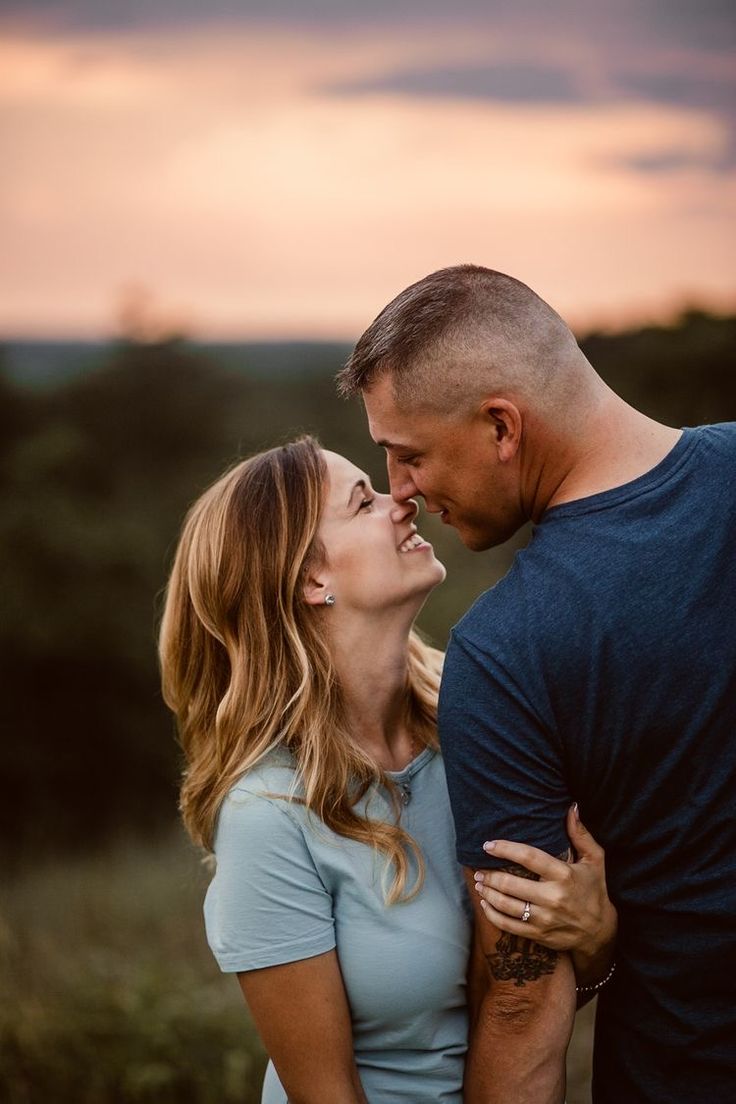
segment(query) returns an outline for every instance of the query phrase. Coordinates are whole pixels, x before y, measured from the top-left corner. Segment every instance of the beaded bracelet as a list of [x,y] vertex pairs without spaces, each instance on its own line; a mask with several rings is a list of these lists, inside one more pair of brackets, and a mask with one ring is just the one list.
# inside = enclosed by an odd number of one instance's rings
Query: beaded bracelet
[[598,991],[609,982],[615,971],[616,967],[615,960],[611,966],[609,971],[605,977],[595,984],[582,986],[576,986],[576,992],[579,994],[584,994]]

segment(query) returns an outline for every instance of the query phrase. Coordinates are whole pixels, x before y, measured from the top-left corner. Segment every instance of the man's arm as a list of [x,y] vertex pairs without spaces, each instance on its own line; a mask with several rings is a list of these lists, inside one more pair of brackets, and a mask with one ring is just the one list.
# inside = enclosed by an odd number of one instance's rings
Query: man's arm
[[[568,811],[566,828],[574,851],[558,859],[534,847],[505,840],[494,840],[492,847],[493,858],[508,864],[505,870],[483,870],[476,872],[475,878],[486,918],[504,932],[525,937],[552,949],[570,952],[578,988],[578,1009],[594,997],[597,988],[613,969],[615,944],[618,927],[618,913],[608,895],[605,868],[605,852],[582,824],[576,803]],[[526,876],[518,876],[511,872],[511,864],[522,867],[538,876],[532,884]],[[525,901],[531,905],[531,914],[525,924],[521,919]]]
[[476,919],[469,991],[474,1008],[465,1090],[466,1104],[563,1104],[565,1085],[565,1057],[575,1013],[575,982],[569,955],[547,948],[513,933],[504,933],[484,916],[472,874],[479,868],[502,865],[483,850],[483,840],[518,840],[556,855],[569,848],[564,817],[571,802],[554,724],[540,680],[532,676],[539,663],[529,655],[530,644],[539,640],[525,632],[512,602],[494,599],[491,591],[453,632],[447,651],[438,708],[438,719],[449,793],[456,827],[457,856],[466,873]]
[[[471,1011],[470,1045],[465,1074],[464,1104],[563,1104],[565,1093],[565,1058],[572,1030],[576,1006],[575,979],[569,956],[516,935],[503,932],[487,919],[474,886],[474,872],[466,868],[465,875],[475,914],[473,949],[468,982]],[[519,867],[512,867],[512,873],[535,877]]]

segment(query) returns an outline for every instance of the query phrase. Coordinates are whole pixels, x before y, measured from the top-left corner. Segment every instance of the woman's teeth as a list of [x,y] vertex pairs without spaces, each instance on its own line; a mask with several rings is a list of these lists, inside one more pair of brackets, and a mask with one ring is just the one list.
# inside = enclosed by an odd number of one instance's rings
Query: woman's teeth
[[422,537],[418,533],[414,533],[399,546],[399,552],[407,552],[425,543]]

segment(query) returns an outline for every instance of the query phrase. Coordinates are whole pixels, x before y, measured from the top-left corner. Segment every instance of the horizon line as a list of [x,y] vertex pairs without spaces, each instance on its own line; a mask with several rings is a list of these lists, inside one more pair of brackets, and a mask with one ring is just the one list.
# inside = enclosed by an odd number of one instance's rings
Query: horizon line
[[[11,344],[77,344],[106,345],[121,341],[138,341],[142,344],[154,344],[164,341],[177,339],[197,345],[355,345],[360,335],[288,331],[279,333],[272,331],[243,333],[200,330],[194,328],[166,326],[162,319],[162,326],[155,326],[149,335],[130,333],[114,330],[78,330],[0,331],[0,346]],[[692,300],[685,300],[664,310],[644,310],[627,318],[611,316],[568,323],[578,338],[594,334],[614,335],[650,327],[673,328],[690,314],[703,314],[716,319],[736,318],[736,296],[718,297],[719,301],[706,302],[693,296]]]

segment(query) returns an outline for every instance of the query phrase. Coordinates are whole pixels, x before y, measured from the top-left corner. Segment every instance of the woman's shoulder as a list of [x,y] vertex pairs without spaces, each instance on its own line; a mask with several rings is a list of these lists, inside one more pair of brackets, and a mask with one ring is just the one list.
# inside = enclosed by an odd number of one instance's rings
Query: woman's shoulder
[[256,969],[302,959],[328,951],[335,947],[332,901],[311,852],[304,817],[304,806],[288,798],[294,787],[295,769],[286,756],[269,754],[232,785],[220,807],[214,843],[216,869],[204,903],[208,941],[222,970],[229,972]]
[[269,830],[287,826],[284,822],[284,817],[294,823],[301,822],[304,807],[301,798],[303,791],[292,754],[286,748],[275,748],[270,751],[235,782],[225,795],[219,810],[217,836],[221,838],[226,833],[251,829]]
[[228,792],[228,797],[235,797],[239,794],[247,794],[253,796],[299,796],[302,790],[294,757],[287,747],[274,747],[269,750],[251,767],[241,775]]

